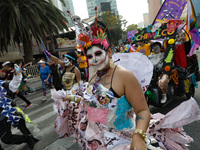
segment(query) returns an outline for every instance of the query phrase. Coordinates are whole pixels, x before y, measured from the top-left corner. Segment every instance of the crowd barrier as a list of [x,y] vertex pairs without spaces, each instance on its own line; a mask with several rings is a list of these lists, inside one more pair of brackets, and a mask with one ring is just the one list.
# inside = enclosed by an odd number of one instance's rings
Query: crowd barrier
[[26,68],[26,75],[30,75],[35,76],[38,74],[38,65],[32,65],[27,67]]

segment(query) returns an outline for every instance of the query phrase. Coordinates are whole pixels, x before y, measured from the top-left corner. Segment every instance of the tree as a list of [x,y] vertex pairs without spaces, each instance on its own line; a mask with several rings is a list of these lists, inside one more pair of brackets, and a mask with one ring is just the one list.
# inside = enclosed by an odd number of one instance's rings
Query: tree
[[132,24],[128,26],[127,26],[124,32],[123,33],[123,39],[126,40],[126,37],[129,31],[132,31],[138,29],[138,25],[136,24]]
[[98,19],[104,23],[107,27],[108,32],[109,31],[111,39],[110,37],[110,43],[111,45],[115,44],[113,45],[117,45],[119,44],[118,42],[121,38],[122,40],[122,32],[123,34],[122,26],[125,26],[127,21],[122,19],[122,17],[117,15],[114,15],[111,11],[107,11],[103,13]]
[[[47,34],[51,37],[56,34],[59,34],[59,31],[63,31],[64,28],[68,30],[67,26],[63,22],[67,22],[66,18],[65,18],[63,13],[57,8],[53,5],[51,0],[48,1],[44,0],[1,0],[0,3],[0,52],[8,51],[8,45],[15,46],[18,44],[23,43],[24,52],[25,58],[25,62],[33,61],[33,54],[32,50],[31,41],[34,37],[37,43],[45,42]],[[64,5],[65,5],[64,1],[60,0]]]

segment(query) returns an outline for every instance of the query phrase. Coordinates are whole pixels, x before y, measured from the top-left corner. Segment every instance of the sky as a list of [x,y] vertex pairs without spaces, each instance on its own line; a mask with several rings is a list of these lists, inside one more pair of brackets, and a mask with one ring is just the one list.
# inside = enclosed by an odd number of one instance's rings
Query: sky
[[[116,0],[117,2],[117,6],[119,13],[119,15],[123,16],[123,20],[124,19],[128,21],[127,26],[133,24],[137,24],[142,21],[143,21],[143,13],[148,13],[148,5],[147,0]],[[75,10],[75,14],[79,16],[83,19],[88,18],[88,13],[86,4],[86,0],[73,0],[74,10]]]

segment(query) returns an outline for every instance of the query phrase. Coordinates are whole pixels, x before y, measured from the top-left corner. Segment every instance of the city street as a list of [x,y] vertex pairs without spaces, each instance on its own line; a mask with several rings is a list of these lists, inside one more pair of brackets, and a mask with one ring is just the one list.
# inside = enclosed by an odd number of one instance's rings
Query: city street
[[[56,114],[53,110],[53,106],[54,102],[50,97],[50,91],[48,88],[47,93],[48,100],[42,104],[41,100],[42,96],[41,82],[42,81],[38,80],[28,84],[31,87],[37,88],[35,89],[37,90],[26,97],[34,104],[31,107],[24,111],[30,118],[33,121],[38,124],[39,132],[33,132],[33,127],[29,124],[27,125],[35,137],[40,136],[42,137],[42,140],[35,144],[35,146],[34,150],[68,150],[79,150],[78,144],[76,142],[75,143],[73,138],[70,138],[58,139],[58,135],[54,132],[54,122],[56,118]],[[199,143],[200,136],[199,131],[200,121],[198,121],[184,127],[185,131],[194,139],[194,143],[190,144],[189,150],[200,150],[200,141]],[[186,100],[185,96],[181,97],[177,97],[174,101],[163,108],[156,108],[152,106],[150,106],[151,113],[155,113],[159,112],[163,114],[165,114],[178,105],[182,102]],[[27,144],[15,145],[8,145],[4,144],[1,142],[2,147],[6,150],[28,150],[28,148]],[[200,107],[200,89],[196,89],[196,92],[194,97],[199,105]],[[16,102],[19,106],[20,108],[24,109],[25,104],[21,99],[17,98],[16,97]],[[12,129],[13,134],[22,134],[15,128]]]

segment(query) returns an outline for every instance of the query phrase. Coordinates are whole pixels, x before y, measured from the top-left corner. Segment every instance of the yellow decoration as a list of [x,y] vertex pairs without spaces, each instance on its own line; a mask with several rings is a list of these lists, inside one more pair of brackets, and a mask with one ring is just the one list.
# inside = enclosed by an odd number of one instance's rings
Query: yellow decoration
[[15,107],[18,112],[22,114],[26,122],[30,123],[34,128],[34,131],[32,132],[38,132],[41,130],[37,128],[37,124],[35,122],[31,121],[29,117],[27,116],[29,115],[27,115],[22,111],[23,110],[18,107]]
[[189,93],[189,79],[185,79],[187,80],[184,80],[185,90],[186,93]]
[[169,41],[168,39],[168,44],[174,44],[175,42],[175,40],[174,39],[170,39]]

